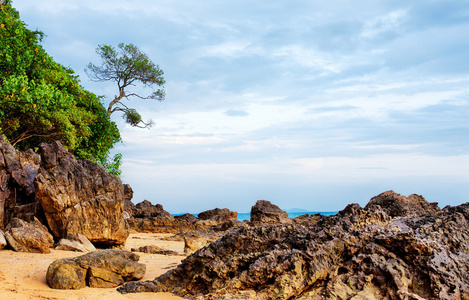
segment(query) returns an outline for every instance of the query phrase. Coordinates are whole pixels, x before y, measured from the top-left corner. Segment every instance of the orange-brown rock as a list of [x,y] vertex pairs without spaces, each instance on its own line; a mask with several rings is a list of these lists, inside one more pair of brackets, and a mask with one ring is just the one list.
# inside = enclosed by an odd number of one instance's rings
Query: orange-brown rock
[[93,243],[108,246],[124,244],[129,233],[123,215],[124,209],[123,184],[117,176],[105,172],[103,167],[91,161],[75,159],[72,154],[65,150],[59,141],[51,144],[40,144],[42,162],[34,182],[35,186],[36,198],[42,206],[49,226],[54,236],[64,238],[71,233],[80,233],[84,235]]

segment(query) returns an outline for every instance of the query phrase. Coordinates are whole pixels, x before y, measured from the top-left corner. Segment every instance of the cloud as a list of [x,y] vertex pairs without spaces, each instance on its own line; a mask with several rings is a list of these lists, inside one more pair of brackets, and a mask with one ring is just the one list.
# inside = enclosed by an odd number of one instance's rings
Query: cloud
[[243,110],[230,109],[226,111],[225,112],[224,114],[231,117],[241,117],[248,116],[249,114],[248,112]]
[[164,102],[132,101],[132,105],[147,119],[153,119],[157,124],[151,131],[127,127],[119,116],[113,116],[121,131],[124,142],[114,150],[124,154],[123,180],[134,187],[136,203],[146,198],[177,212],[193,211],[228,206],[246,212],[256,199],[266,198],[281,206],[297,202],[299,207],[333,210],[341,209],[349,202],[365,201],[386,189],[394,189],[399,193],[428,192],[430,200],[468,201],[466,194],[468,180],[465,168],[469,146],[467,141],[469,104],[468,9],[466,1],[458,0],[423,2],[395,1],[376,3],[365,1],[322,2],[318,1],[208,1],[203,4],[185,0],[165,1],[61,1],[55,0],[44,2],[25,0],[14,3],[31,29],[39,28],[47,34],[43,47],[59,62],[76,70],[84,86],[99,95],[106,95],[108,102],[117,91],[113,84],[90,82],[82,71],[86,64],[99,60],[93,49],[99,44],[135,43],[165,71],[167,97]]

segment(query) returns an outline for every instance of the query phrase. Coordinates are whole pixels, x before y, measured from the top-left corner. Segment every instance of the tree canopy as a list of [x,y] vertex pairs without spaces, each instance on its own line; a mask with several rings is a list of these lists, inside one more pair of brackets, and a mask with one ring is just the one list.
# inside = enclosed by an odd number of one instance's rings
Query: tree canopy
[[116,125],[110,118],[99,97],[81,87],[78,78],[71,69],[58,64],[46,52],[40,44],[44,34],[38,31],[32,31],[27,29],[19,14],[11,5],[10,1],[1,1],[0,6],[0,132],[18,149],[36,148],[41,143],[59,139],[65,147],[79,158],[90,159],[103,162],[108,160],[109,152],[113,145],[120,140],[120,135]]
[[[96,51],[100,56],[102,60],[102,64],[98,66],[91,63],[88,65],[86,71],[91,80],[98,81],[116,81],[118,88],[118,93],[110,103],[107,110],[109,116],[116,111],[120,111],[124,113],[124,118],[127,123],[136,127],[152,127],[152,121],[144,122],[139,113],[122,102],[123,99],[131,100],[131,98],[150,99],[162,101],[165,97],[164,85],[165,81],[163,77],[164,72],[148,58],[148,56],[133,44],[128,44],[120,43],[117,51],[114,47],[107,45],[101,45],[97,47]],[[132,86],[136,86],[137,82],[141,84],[145,87],[149,88],[153,91],[147,95],[143,95],[139,92],[129,90]]]

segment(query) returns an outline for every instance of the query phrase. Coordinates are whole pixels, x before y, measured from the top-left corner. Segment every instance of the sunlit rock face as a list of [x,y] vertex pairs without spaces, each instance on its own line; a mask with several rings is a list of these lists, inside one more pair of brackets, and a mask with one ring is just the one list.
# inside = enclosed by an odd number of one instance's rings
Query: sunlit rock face
[[93,243],[107,246],[120,245],[124,244],[129,234],[124,218],[124,188],[122,182],[117,176],[107,173],[102,166],[91,161],[75,159],[72,154],[65,150],[59,141],[51,144],[44,144],[40,145],[42,163],[34,182],[35,186],[36,198],[40,203],[44,211],[50,229],[55,237],[64,238],[71,233],[79,233],[84,235]]

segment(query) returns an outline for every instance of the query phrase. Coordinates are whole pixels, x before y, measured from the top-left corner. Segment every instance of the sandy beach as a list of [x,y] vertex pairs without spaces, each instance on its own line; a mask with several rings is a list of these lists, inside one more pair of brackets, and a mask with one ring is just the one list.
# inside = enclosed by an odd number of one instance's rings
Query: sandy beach
[[[0,250],[0,299],[12,299],[16,300],[33,299],[74,299],[78,300],[91,299],[154,299],[167,300],[184,299],[168,293],[149,293],[129,294],[123,295],[116,291],[116,288],[101,289],[97,288],[85,288],[77,290],[56,290],[49,287],[46,282],[46,274],[48,266],[57,259],[82,255],[84,253],[50,249],[53,251],[48,254],[15,252],[11,250]],[[146,272],[145,277],[141,280],[151,280],[173,268],[178,265],[185,256],[172,256],[142,253],[138,252],[140,256],[140,263],[146,264]],[[131,248],[149,245],[156,245],[165,249],[176,251],[183,254],[184,242],[160,240],[164,237],[169,235],[167,234],[134,233],[128,237],[125,249],[130,251]]]

